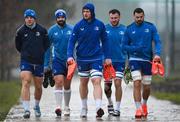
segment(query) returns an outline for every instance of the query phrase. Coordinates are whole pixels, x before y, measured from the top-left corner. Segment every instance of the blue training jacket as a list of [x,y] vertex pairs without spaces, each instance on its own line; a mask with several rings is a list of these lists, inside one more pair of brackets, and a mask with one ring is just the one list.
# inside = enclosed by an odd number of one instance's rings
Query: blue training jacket
[[[128,26],[124,36],[123,43],[122,45],[124,50],[126,50],[129,54],[130,58],[134,58],[151,61],[153,57],[153,54],[160,56],[161,50],[161,43],[159,35],[156,28],[152,23],[144,21],[142,24],[138,25],[134,22],[130,25]],[[152,48],[153,43],[152,43],[154,40],[155,48],[153,53],[153,46]]]
[[50,57],[52,53],[52,58],[57,58],[63,61],[66,61],[67,59],[67,47],[70,36],[71,36],[73,27],[72,26],[67,24],[63,27],[59,26],[58,24],[54,24],[54,25],[50,27],[48,31],[48,35],[50,42],[52,46],[53,47],[49,48],[46,52],[45,57],[44,67],[48,67],[50,64],[49,65],[50,59]]
[[113,27],[111,24],[107,24],[106,26],[106,30],[108,37],[108,41],[110,42],[108,42],[110,49],[109,49],[111,53],[110,57],[113,63],[114,62],[125,62],[126,57],[126,53],[124,53],[124,51],[122,49],[122,41],[126,28],[127,27],[121,24],[117,25],[119,26]]
[[109,57],[108,50],[109,52],[107,41],[108,43],[106,29],[104,23],[99,20],[95,18],[94,7],[92,4],[88,3],[82,8],[87,8],[91,11],[92,19],[90,22],[84,19],[80,20],[75,26],[73,30],[73,33],[70,39],[68,46],[68,51],[67,53],[68,57],[73,57],[73,52],[76,42],[77,42],[76,52],[77,60],[86,61],[102,60],[103,59],[103,55],[105,55],[105,59]]

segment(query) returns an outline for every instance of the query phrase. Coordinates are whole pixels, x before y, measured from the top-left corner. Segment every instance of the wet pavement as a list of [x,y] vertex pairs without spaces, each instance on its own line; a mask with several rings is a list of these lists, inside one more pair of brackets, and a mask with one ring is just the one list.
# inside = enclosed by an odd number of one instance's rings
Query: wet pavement
[[[31,115],[30,119],[23,119],[22,114],[23,116],[23,110],[21,105],[17,105],[12,108],[7,116],[5,121],[7,122],[26,121],[31,121],[29,122],[36,121],[40,122],[49,121],[55,122],[58,121],[80,121],[84,122],[89,121],[112,121],[110,122],[117,121],[122,121],[120,122],[127,121],[138,122],[140,121],[167,122],[171,121],[176,122],[180,122],[180,105],[176,105],[168,101],[160,100],[157,99],[151,96],[148,101],[149,113],[147,118],[139,119],[135,119],[134,117],[135,107],[133,99],[132,88],[132,83],[131,83],[127,85],[123,83],[123,93],[121,105],[121,113],[120,117],[117,117],[109,116],[107,112],[107,101],[105,97],[105,94],[103,94],[103,99],[102,106],[105,112],[105,115],[100,119],[96,119],[95,115],[95,102],[93,98],[93,87],[91,82],[89,82],[89,86],[88,105],[88,117],[85,119],[80,117],[81,104],[79,92],[79,81],[77,77],[74,77],[72,83],[72,92],[70,104],[71,111],[71,115],[69,117],[62,115],[63,116],[58,118],[54,112],[55,106],[55,99],[54,95],[53,88],[49,87],[45,89],[43,89],[43,93],[41,102],[40,104],[42,115],[40,118],[36,118],[34,114],[33,107],[34,104],[33,99],[33,93],[34,89],[32,86],[31,91]],[[114,87],[112,87],[113,89],[113,96],[112,94],[113,101],[115,100],[114,95]],[[103,87],[103,83],[102,81],[102,85]]]

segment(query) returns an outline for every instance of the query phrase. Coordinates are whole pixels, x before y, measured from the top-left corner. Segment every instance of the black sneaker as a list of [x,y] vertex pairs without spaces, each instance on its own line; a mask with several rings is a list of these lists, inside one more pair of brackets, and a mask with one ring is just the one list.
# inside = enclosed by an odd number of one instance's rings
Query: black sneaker
[[108,108],[108,112],[109,114],[113,114],[114,112],[114,110],[113,105],[108,105],[107,108]]
[[97,113],[96,117],[99,118],[97,117],[102,117],[104,114],[104,112],[102,108],[101,108],[95,113]]
[[48,74],[47,72],[45,73],[44,74],[43,87],[46,88],[47,88],[49,83],[48,79],[49,81]]
[[59,109],[58,107],[55,111],[55,112],[58,118],[59,117],[60,117],[62,112],[61,111],[60,107]]
[[46,88],[47,88],[49,83],[48,80],[49,80],[48,77],[44,76],[43,87]]
[[120,116],[120,111],[119,110],[115,110],[113,113],[113,116],[118,116],[116,117]]
[[26,119],[30,118],[30,111],[26,110],[24,113],[23,117]]
[[55,82],[53,78],[52,71],[51,74],[49,77],[49,83],[52,88],[55,84]]

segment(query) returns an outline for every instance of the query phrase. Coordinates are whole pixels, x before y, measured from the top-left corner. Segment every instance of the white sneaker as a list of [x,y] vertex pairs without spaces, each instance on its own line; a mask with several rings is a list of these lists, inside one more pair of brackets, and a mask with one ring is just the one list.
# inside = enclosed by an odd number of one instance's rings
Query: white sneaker
[[64,116],[70,116],[70,108],[69,107],[65,107],[64,112]]
[[80,117],[82,118],[86,118],[87,117],[87,113],[88,109],[86,108],[82,108],[81,111]]

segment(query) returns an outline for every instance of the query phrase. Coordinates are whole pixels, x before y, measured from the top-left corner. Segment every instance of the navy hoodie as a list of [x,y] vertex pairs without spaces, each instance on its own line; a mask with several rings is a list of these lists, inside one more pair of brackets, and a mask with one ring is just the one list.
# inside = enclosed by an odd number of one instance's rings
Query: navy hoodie
[[73,52],[76,42],[77,42],[76,52],[77,60],[82,61],[87,61],[102,60],[104,55],[106,57],[104,58],[109,58],[109,51],[108,46],[107,35],[104,23],[99,20],[95,18],[94,7],[94,5],[90,3],[88,3],[82,8],[85,9],[89,9],[91,13],[92,18],[91,21],[88,21],[84,19],[84,18],[77,23],[74,28],[73,31],[72,35],[68,44],[68,51],[67,53],[68,57],[73,57]]

